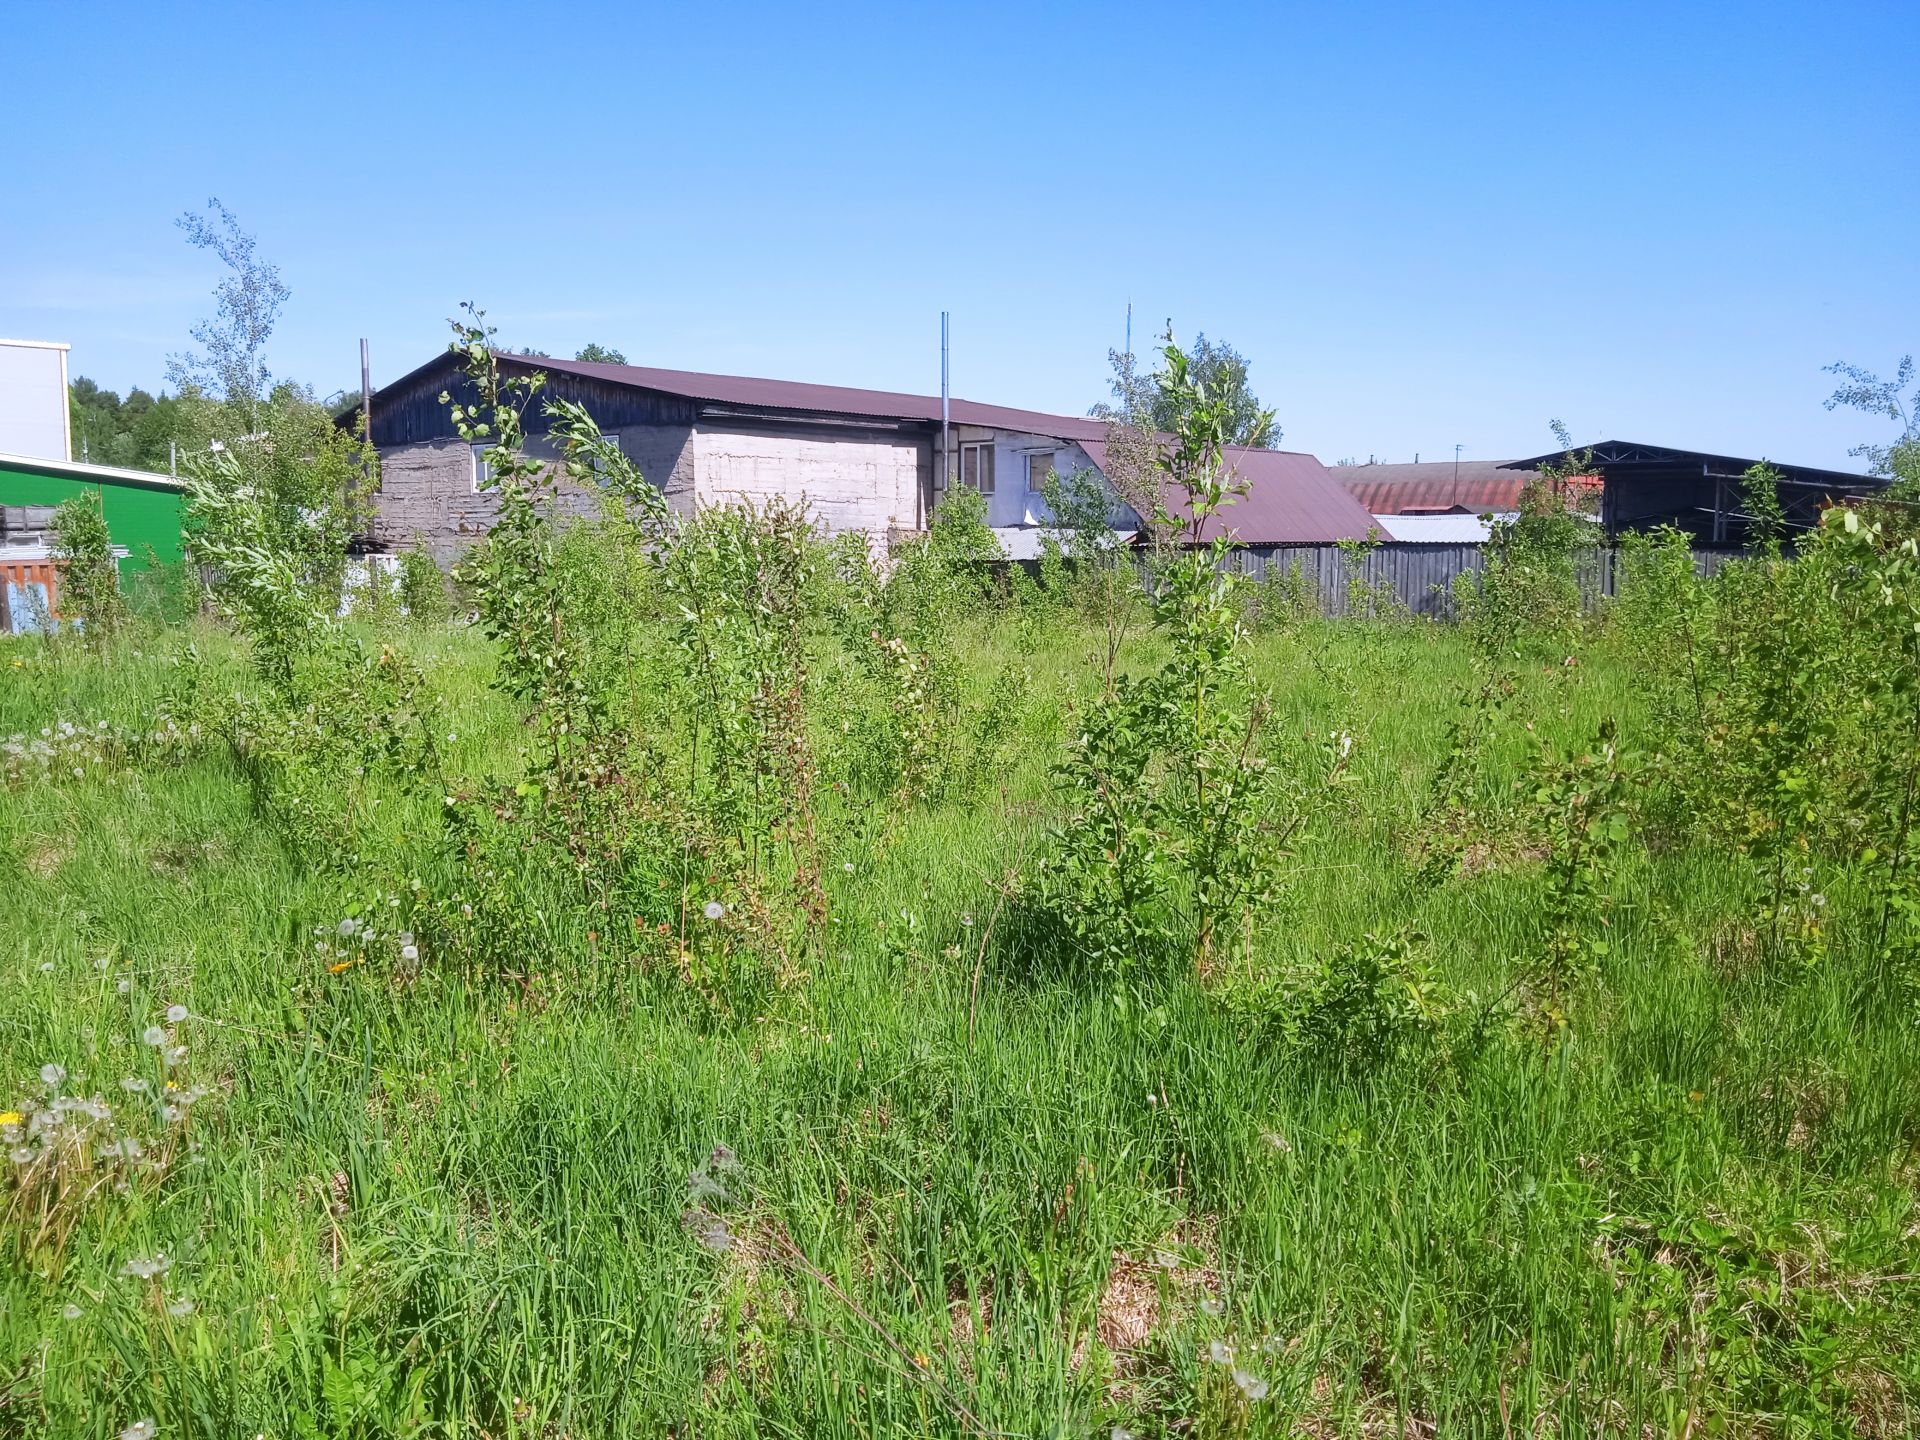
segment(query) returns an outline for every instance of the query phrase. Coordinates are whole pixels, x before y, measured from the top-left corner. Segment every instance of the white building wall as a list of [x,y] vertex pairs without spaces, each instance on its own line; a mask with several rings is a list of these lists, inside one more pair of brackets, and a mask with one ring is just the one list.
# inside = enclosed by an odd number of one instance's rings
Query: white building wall
[[67,345],[44,342],[0,340],[0,453],[39,459],[67,461],[72,460],[67,372]]
[[915,438],[858,437],[775,431],[721,430],[701,426],[694,431],[695,490],[701,505],[759,503],[777,495],[796,502],[803,498],[816,522],[832,533],[860,531],[882,540],[891,529],[912,529],[920,522],[918,492],[923,445]]
[[[991,437],[994,447],[995,489],[988,502],[988,524],[995,529],[1049,525],[1053,518],[1042,494],[1029,492],[1029,457],[1036,453],[1051,453],[1055,472],[1064,478],[1081,469],[1093,471],[1107,485],[1106,479],[1081,445],[1045,436],[1001,431],[990,432],[974,427],[956,427],[955,447]],[[1139,529],[1140,520],[1116,495],[1112,522],[1118,530]]]

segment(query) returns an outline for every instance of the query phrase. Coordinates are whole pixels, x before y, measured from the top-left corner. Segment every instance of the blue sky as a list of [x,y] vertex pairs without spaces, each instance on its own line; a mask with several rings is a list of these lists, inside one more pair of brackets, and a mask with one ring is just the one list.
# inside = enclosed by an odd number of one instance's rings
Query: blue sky
[[9,19],[10,162],[0,178],[0,335],[70,341],[73,369],[112,387],[157,386],[218,276],[172,222],[217,195],[254,231],[294,292],[270,351],[275,370],[329,390],[357,382],[357,338],[370,338],[377,384],[430,358],[460,300],[483,304],[506,342],[564,354],[597,339],[639,363],[911,390],[938,389],[938,311],[952,311],[956,395],[1076,414],[1099,397],[1132,299],[1137,349],[1165,321],[1236,344],[1291,447],[1337,458],[1503,457],[1549,449],[1554,416],[1585,440],[1611,436],[1838,467],[1876,422],[1821,409],[1840,358],[1886,372],[1920,341],[1914,270],[1920,7],[1911,3],[1450,5],[355,5],[29,6]]

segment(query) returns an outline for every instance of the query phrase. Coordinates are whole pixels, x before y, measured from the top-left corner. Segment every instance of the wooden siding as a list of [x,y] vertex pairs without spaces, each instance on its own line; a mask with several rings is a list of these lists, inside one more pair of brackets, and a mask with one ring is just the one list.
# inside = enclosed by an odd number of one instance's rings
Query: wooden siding
[[[378,449],[458,438],[446,405],[438,399],[444,391],[464,404],[473,404],[477,397],[461,362],[450,353],[445,359],[383,389],[374,402],[373,441]],[[687,398],[558,372],[551,374],[542,398],[569,399],[583,404],[604,431],[643,425],[688,426],[696,419],[697,403]],[[524,417],[529,434],[545,434],[548,427],[537,402]]]

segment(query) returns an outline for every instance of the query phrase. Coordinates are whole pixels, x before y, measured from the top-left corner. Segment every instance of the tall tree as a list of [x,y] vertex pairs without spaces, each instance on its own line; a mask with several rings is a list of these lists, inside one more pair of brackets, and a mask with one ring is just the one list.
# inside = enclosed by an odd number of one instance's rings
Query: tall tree
[[1827,373],[1839,375],[1845,380],[1825,402],[1825,409],[1850,408],[1891,419],[1901,428],[1891,444],[1864,443],[1852,448],[1849,454],[1866,460],[1873,474],[1892,478],[1907,498],[1920,497],[1920,385],[1910,397],[1902,393],[1915,381],[1916,370],[1912,356],[1902,357],[1892,380],[1883,380],[1875,373],[1842,362],[1825,367]]
[[289,558],[303,584],[320,596],[338,598],[348,540],[364,528],[375,478],[373,453],[363,441],[343,432],[309,387],[271,375],[265,349],[289,292],[274,265],[259,256],[256,241],[217,199],[209,202],[212,219],[188,213],[179,222],[192,246],[215,254],[227,271],[215,287],[216,315],[191,328],[201,352],[169,359],[169,375],[185,391],[194,386],[208,397],[195,413],[201,430],[181,462],[189,487],[189,537],[204,556],[232,553],[233,544],[261,545]]
[[257,429],[258,410],[271,390],[272,378],[265,360],[265,347],[290,292],[274,265],[258,258],[256,238],[241,229],[235,217],[216,197],[207,202],[211,216],[187,212],[176,221],[194,247],[212,252],[230,272],[215,288],[216,317],[199,321],[190,332],[202,348],[202,353],[169,357],[168,377],[179,389],[193,384],[238,414],[245,421],[248,434]]
[[[1277,447],[1282,434],[1271,413],[1251,390],[1248,361],[1230,343],[1209,341],[1203,333],[1197,336],[1189,354],[1189,377],[1194,388],[1222,405],[1230,420],[1229,444],[1259,448]],[[1182,405],[1162,370],[1140,375],[1131,354],[1109,350],[1109,362],[1114,374],[1108,384],[1114,401],[1095,404],[1089,414],[1131,425],[1149,424],[1156,431],[1174,432],[1182,420]]]
[[602,346],[597,343],[589,343],[575,354],[575,361],[624,365],[628,363],[624,354],[617,349]]

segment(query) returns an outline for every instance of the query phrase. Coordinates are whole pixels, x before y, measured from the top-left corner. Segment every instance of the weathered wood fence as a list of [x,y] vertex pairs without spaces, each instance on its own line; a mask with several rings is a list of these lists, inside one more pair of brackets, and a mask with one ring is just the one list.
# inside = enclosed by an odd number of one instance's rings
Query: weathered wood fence
[[[1330,616],[1364,612],[1382,605],[1401,607],[1415,615],[1450,620],[1454,615],[1453,587],[1457,576],[1484,569],[1485,551],[1482,545],[1393,542],[1389,540],[1351,556],[1332,545],[1275,545],[1246,547],[1234,553],[1242,572],[1257,580],[1287,576],[1298,567],[1300,591],[1317,597],[1320,611]],[[1615,593],[1618,553],[1609,546],[1588,551],[1576,564],[1583,603],[1591,610]],[[1707,577],[1741,552],[1695,550],[1695,572]]]

